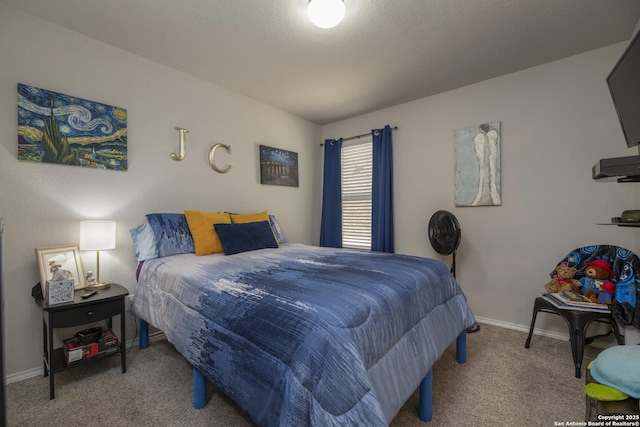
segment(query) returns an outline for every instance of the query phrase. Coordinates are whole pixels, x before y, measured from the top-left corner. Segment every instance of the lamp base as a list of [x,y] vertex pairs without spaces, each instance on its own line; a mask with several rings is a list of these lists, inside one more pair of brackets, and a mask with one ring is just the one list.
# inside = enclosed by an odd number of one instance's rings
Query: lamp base
[[110,287],[110,283],[97,283],[93,284],[89,284],[87,285],[82,289],[92,290],[109,288]]

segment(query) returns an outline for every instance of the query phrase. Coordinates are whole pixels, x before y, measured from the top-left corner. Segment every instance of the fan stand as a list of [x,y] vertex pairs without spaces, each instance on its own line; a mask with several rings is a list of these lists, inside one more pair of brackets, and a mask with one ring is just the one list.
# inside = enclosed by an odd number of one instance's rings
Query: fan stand
[[454,278],[456,277],[456,254],[457,250],[454,250],[452,253],[452,264],[450,270]]
[[[456,278],[456,254],[457,250],[452,251],[452,264],[450,270],[454,278]],[[481,328],[479,323],[476,322],[471,326],[466,329],[467,334],[468,333],[474,333],[480,331]]]
[[[455,216],[451,213],[443,210],[439,210],[433,214],[429,222],[429,239],[434,249],[441,255],[452,255],[453,259],[450,271],[455,280],[456,276],[456,253],[461,237],[460,226]],[[480,326],[477,322],[465,330],[469,333],[479,332]]]

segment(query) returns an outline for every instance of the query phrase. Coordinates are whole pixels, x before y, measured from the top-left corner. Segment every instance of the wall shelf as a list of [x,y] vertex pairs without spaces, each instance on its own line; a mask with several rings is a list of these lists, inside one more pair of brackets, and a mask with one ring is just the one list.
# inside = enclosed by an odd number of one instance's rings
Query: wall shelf
[[596,225],[612,225],[624,227],[640,227],[640,220],[628,221],[624,221],[620,218],[619,217],[617,217],[612,218],[610,223],[600,223]]

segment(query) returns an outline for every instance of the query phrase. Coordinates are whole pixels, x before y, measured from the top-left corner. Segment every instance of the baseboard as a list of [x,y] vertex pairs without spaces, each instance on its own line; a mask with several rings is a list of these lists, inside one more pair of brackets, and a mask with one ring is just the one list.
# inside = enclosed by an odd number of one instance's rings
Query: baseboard
[[[5,384],[9,384],[29,379],[38,376],[44,375],[44,367],[38,367],[23,371],[13,374],[5,376]],[[161,331],[157,331],[149,334],[149,340],[155,340],[164,337],[164,333]],[[139,338],[136,338],[130,342],[128,342],[129,348],[139,345]]]
[[5,384],[9,384],[22,381],[30,378],[38,376],[42,376],[44,373],[43,367],[39,367],[37,368],[33,368],[25,371],[5,376]]
[[[493,319],[478,317],[475,320],[482,324],[487,324],[508,329],[524,332],[528,334],[529,330],[529,327],[524,326],[507,322],[504,322]],[[534,328],[533,334],[554,339],[565,341],[569,341],[570,337],[568,333],[567,334],[550,331]],[[612,345],[605,340],[594,340],[590,345],[594,347],[603,349]]]
[[[506,322],[500,321],[493,319],[479,317],[475,317],[477,321],[482,324],[487,324],[507,329],[520,331],[528,334],[529,328],[525,326],[517,324]],[[538,329],[534,329],[534,335],[538,335],[560,340],[569,340],[569,335],[555,332],[551,332],[543,330]]]

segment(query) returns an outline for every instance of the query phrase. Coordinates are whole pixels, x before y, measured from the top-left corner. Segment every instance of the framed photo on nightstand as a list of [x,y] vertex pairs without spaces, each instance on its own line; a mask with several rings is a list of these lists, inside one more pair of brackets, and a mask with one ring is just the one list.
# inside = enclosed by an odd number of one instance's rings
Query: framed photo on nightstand
[[79,251],[79,246],[62,246],[36,249],[36,255],[39,267],[41,285],[44,299],[47,300],[47,290],[46,281],[63,281],[69,279],[74,279],[74,289],[80,289],[85,287],[85,275]]
[[50,305],[72,302],[74,301],[74,293],[75,289],[74,284],[74,279],[67,279],[59,281],[54,281],[46,280],[46,286],[47,290],[46,293],[49,306]]

